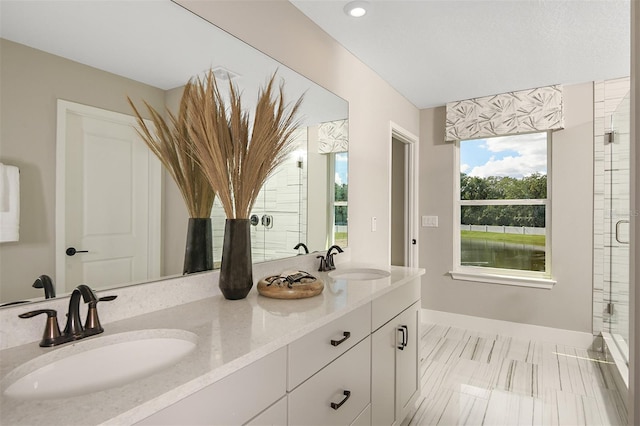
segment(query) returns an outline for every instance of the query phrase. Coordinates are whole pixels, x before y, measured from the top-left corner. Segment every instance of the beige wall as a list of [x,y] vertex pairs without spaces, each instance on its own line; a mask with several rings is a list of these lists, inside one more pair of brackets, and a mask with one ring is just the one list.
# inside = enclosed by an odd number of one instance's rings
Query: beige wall
[[565,104],[565,129],[552,135],[552,275],[559,282],[552,290],[548,290],[454,280],[447,274],[453,267],[453,207],[454,145],[444,141],[445,107],[421,110],[420,155],[420,214],[439,216],[439,228],[420,228],[420,265],[428,270],[422,281],[423,308],[475,316],[587,332],[591,332],[592,268],[592,207],[593,156],[592,152],[593,112],[592,83],[564,86]]
[[[390,157],[391,143],[390,120],[412,133],[418,134],[419,122],[419,110],[312,22],[288,1],[281,0],[251,1],[217,1],[179,0],[178,2],[222,28],[341,97],[349,102],[349,131],[350,135],[349,166],[349,245],[354,260],[368,261],[389,265],[390,227]],[[377,217],[377,232],[371,232],[371,216]]]
[[56,143],[56,101],[61,99],[124,113],[131,113],[126,98],[127,94],[134,99],[145,99],[157,108],[162,108],[164,92],[158,89],[5,40],[0,40],[0,84],[2,91],[0,102],[0,162],[20,167],[21,196],[20,241],[0,244],[0,302],[41,296],[43,291],[30,288],[33,282],[41,273],[55,277],[55,171]]
[[[184,263],[184,249],[186,245],[186,238],[188,225],[189,215],[185,202],[177,185],[169,173],[165,172],[163,178],[162,217],[162,228],[163,232],[162,245],[162,264],[161,275],[166,276],[178,274],[182,274]],[[178,110],[183,91],[183,87],[178,87],[165,92],[165,97],[166,106],[175,114]]]

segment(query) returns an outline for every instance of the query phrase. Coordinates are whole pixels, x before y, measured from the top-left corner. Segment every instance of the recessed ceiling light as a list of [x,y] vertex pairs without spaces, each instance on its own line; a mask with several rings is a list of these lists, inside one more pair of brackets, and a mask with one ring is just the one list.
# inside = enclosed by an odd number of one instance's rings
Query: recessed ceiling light
[[353,1],[346,4],[344,8],[345,13],[349,16],[358,18],[364,16],[367,12],[367,8],[369,4],[367,1]]

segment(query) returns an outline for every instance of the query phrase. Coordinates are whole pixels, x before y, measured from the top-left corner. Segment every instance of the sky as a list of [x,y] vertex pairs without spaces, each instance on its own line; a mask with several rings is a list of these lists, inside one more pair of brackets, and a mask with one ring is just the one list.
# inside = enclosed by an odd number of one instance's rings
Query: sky
[[495,176],[520,178],[528,176],[534,173],[547,174],[547,149],[546,132],[538,133],[480,139],[461,141],[460,146],[460,171],[470,176],[481,177]]
[[338,184],[348,183],[348,153],[336,153],[335,170],[335,182]]

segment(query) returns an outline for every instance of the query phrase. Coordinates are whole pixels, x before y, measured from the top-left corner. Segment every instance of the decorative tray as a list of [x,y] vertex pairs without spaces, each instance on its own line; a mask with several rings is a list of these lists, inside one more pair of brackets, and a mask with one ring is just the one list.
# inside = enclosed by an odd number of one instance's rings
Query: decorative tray
[[280,299],[298,299],[311,297],[319,294],[324,290],[324,285],[323,281],[312,275],[304,271],[288,271],[278,275],[274,275],[262,278],[257,285],[257,290],[262,296]]

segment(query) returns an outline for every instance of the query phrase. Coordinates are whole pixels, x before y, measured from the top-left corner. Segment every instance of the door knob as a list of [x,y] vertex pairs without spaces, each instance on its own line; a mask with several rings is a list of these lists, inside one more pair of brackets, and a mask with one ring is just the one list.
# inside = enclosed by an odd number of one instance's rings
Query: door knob
[[73,247],[70,247],[66,249],[66,254],[69,256],[73,256],[77,253],[88,253],[88,251],[86,250],[77,250]]

